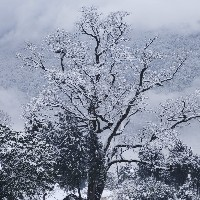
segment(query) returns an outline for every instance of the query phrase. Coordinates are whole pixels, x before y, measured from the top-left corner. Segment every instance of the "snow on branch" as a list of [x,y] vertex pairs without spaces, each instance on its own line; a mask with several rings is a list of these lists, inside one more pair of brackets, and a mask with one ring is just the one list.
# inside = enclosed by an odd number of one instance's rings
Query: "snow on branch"
[[160,114],[162,122],[163,123],[165,123],[169,130],[170,129],[174,129],[183,125],[188,122],[192,121],[193,120],[199,120],[200,116],[200,98],[199,91],[196,91],[195,93],[188,95],[185,97],[179,97],[178,99],[174,100],[169,100],[164,104],[160,105],[162,106],[162,110]]

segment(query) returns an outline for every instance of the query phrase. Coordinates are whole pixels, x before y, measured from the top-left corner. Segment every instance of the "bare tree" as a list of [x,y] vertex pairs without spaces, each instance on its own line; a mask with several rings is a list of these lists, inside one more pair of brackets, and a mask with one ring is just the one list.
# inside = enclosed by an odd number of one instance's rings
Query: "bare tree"
[[[51,117],[51,112],[57,109],[63,110],[71,113],[79,119],[81,129],[88,133],[90,137],[90,163],[87,178],[87,185],[88,189],[87,196],[87,200],[100,200],[105,184],[108,170],[116,163],[133,163],[152,164],[145,161],[137,159],[128,159],[123,156],[123,152],[127,150],[135,150],[145,146],[159,139],[163,142],[163,135],[173,137],[174,131],[176,127],[192,119],[198,118],[199,114],[193,111],[194,116],[187,114],[186,105],[182,100],[180,112],[175,113],[171,117],[171,112],[165,115],[164,112],[160,114],[162,120],[160,124],[150,128],[146,128],[143,133],[148,135],[146,140],[124,141],[119,138],[130,134],[127,128],[130,126],[130,122],[133,117],[145,110],[144,100],[147,93],[157,87],[161,87],[166,83],[173,80],[186,61],[186,56],[176,56],[176,58],[168,68],[163,68],[162,65],[167,58],[161,54],[150,49],[156,38],[151,39],[140,49],[135,49],[125,46],[128,40],[127,34],[130,28],[124,20],[128,13],[126,12],[114,12],[105,17],[100,14],[96,8],[90,8],[83,8],[82,13],[82,17],[77,24],[78,32],[74,34],[59,30],[46,38],[47,50],[54,53],[59,64],[53,67],[49,66],[45,60],[45,55],[35,45],[28,43],[27,48],[30,52],[29,56],[18,55],[24,62],[24,66],[32,67],[42,70],[49,83],[48,87],[36,98],[27,106],[26,116],[29,120],[38,117],[41,121]],[[167,169],[161,166],[153,166],[157,168]],[[165,112],[170,109],[163,106]],[[48,108],[49,110],[45,115],[44,110]]]

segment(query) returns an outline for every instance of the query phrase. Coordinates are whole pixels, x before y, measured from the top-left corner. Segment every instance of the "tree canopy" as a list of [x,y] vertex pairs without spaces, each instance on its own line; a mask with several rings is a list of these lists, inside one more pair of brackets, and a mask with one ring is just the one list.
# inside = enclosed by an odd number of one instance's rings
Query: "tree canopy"
[[[20,195],[30,195],[30,191],[41,194],[51,189],[56,182],[66,190],[77,190],[80,200],[82,187],[87,187],[87,200],[100,200],[107,180],[109,170],[116,164],[135,163],[139,165],[141,170],[140,176],[154,173],[159,176],[156,172],[162,170],[171,171],[171,161],[164,163],[164,158],[162,154],[163,149],[168,150],[177,144],[177,128],[182,126],[200,117],[199,91],[192,95],[175,100],[170,100],[160,105],[160,111],[155,113],[158,120],[146,123],[142,118],[143,126],[141,130],[137,129],[131,122],[142,113],[148,112],[146,101],[149,91],[163,87],[169,82],[178,78],[178,74],[184,66],[188,56],[183,51],[181,55],[174,54],[168,55],[153,50],[152,46],[158,37],[150,39],[142,48],[135,48],[129,45],[129,38],[128,34],[131,30],[125,19],[129,13],[117,11],[104,16],[94,7],[82,8],[82,18],[76,23],[77,32],[71,33],[59,29],[54,33],[47,36],[41,48],[31,43],[26,44],[28,54],[18,56],[22,61],[24,67],[41,71],[47,81],[43,91],[26,106],[24,116],[26,120],[25,127],[25,133],[15,133],[8,129],[3,130],[2,134],[20,134],[20,139],[15,142],[16,146],[13,152],[18,152],[12,156],[20,158],[15,168],[23,173],[22,179],[17,175],[10,177],[16,177],[27,186]],[[162,190],[167,190],[168,186],[157,182],[156,187],[158,194]],[[126,156],[126,152],[135,155],[130,157]],[[154,184],[154,179],[149,178],[150,183]],[[47,62],[51,54],[51,63]],[[15,197],[21,197],[12,191]],[[13,140],[17,139],[16,135]]]

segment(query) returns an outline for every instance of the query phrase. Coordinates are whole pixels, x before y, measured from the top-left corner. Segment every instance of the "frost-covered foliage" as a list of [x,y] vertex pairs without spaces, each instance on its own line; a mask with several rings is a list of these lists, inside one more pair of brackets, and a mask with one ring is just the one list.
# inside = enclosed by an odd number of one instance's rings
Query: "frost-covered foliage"
[[[165,178],[165,182],[172,185],[176,188],[178,188],[183,187],[183,186],[188,184],[188,179],[190,183],[190,188],[195,194],[195,195],[199,197],[200,187],[200,173],[199,175],[200,167],[200,157],[197,155],[193,154],[192,150],[185,145],[180,141],[176,141],[174,148],[170,149],[169,155],[165,162],[167,162],[171,164],[171,170]],[[185,192],[187,191],[186,189]]]
[[196,192],[192,187],[192,182],[188,181],[177,189],[173,186],[168,185],[164,182],[158,181],[153,177],[151,177],[144,179],[140,179],[138,178],[131,181],[125,181],[119,188],[116,192],[113,198],[117,199],[118,200],[166,200],[197,200],[200,198],[198,197]]
[[[169,149],[176,140],[177,127],[189,121],[200,117],[198,108],[199,96],[195,94],[189,101],[195,102],[196,107],[191,106],[186,100],[180,106],[180,100],[175,103],[168,101],[158,115],[160,122],[156,124],[151,122],[147,124],[144,122],[143,130],[138,134],[130,134],[134,131],[129,122],[140,113],[146,111],[145,100],[149,90],[163,86],[174,79],[184,65],[186,58],[185,54],[179,55],[174,54],[171,58],[170,66],[163,68],[163,64],[170,58],[150,48],[157,38],[150,39],[143,47],[135,49],[127,45],[129,27],[124,18],[129,14],[125,12],[114,12],[105,17],[94,7],[82,9],[82,16],[77,25],[77,33],[69,33],[63,30],[58,30],[46,38],[45,43],[41,48],[30,43],[26,44],[30,55],[17,55],[22,59],[24,67],[41,70],[48,82],[42,93],[30,102],[27,107],[25,113],[27,133],[36,144],[48,154],[44,157],[50,165],[46,173],[52,168],[55,175],[55,181],[59,181],[61,185],[67,189],[69,186],[77,188],[81,197],[80,188],[84,178],[86,182],[88,200],[99,200],[104,189],[108,171],[114,164],[123,163],[137,163],[149,166],[154,170],[168,170],[170,165],[161,163],[162,155],[160,151],[156,159],[145,159],[142,153],[136,158],[126,157],[124,153],[129,150],[138,153],[145,149],[149,150],[146,154],[153,154],[148,146],[154,146],[156,150]],[[47,60],[50,51],[54,60],[51,66]],[[158,181],[158,192],[161,187]],[[42,156],[38,162],[43,162]],[[34,144],[32,144],[34,152]]]
[[182,123],[187,123],[191,121],[193,119],[198,119],[200,116],[200,107],[199,103],[200,99],[200,91],[198,90],[197,90],[192,94],[190,94],[183,97],[179,97],[178,99],[172,100],[174,99],[170,99],[162,105],[161,104],[162,108],[161,118],[163,122],[164,124],[165,122],[165,126],[168,126],[172,128],[172,129],[176,127],[177,126],[181,126],[184,124]]
[[4,111],[0,110],[0,124],[10,126],[11,124],[11,120],[10,116],[6,113]]
[[117,192],[117,194],[116,199],[119,200],[149,200],[153,199],[162,200],[173,199],[174,189],[169,186],[159,181],[157,181],[153,178],[149,177],[151,178],[142,179],[138,179],[130,181],[125,181],[122,185]]
[[[88,166],[88,159],[89,154],[88,149],[88,144],[89,139],[85,132],[81,132],[79,126],[78,122],[81,122],[76,117],[69,113],[58,111],[53,114],[50,114],[50,110],[45,109],[45,114],[41,112],[39,113],[35,113],[34,118],[31,115],[30,121],[27,121],[26,128],[26,137],[28,134],[31,140],[36,140],[40,146],[39,148],[43,148],[52,155],[52,160],[48,160],[49,167],[53,169],[53,177],[51,181],[59,183],[60,187],[67,189],[72,189],[79,188],[83,184],[86,177]],[[49,116],[47,119],[46,117],[47,112]],[[52,120],[50,117],[53,117]]]
[[[143,165],[139,164],[134,168],[130,166],[124,167],[120,170],[124,178],[118,181],[118,189],[115,189],[115,198],[122,199],[136,199],[140,200],[157,199],[170,200],[185,199],[195,200],[200,198],[199,194],[199,179],[200,177],[198,173],[200,169],[200,157],[196,155],[185,145],[181,141],[177,139],[174,145],[166,155],[158,149],[142,149],[139,156],[142,156],[143,161],[151,161],[153,165]],[[160,166],[165,166],[170,165],[168,170],[155,169],[154,167],[155,163]]]
[[200,198],[197,192],[195,192],[197,191],[193,189],[193,183],[191,181],[187,181],[187,182],[183,184],[183,185],[179,187],[179,189],[176,193],[175,197],[178,199],[183,200],[198,200]]
[[49,167],[49,163],[54,161],[51,152],[45,148],[46,143],[41,141],[37,141],[37,138],[30,138],[24,135],[24,133],[12,131],[12,130],[5,126],[1,125],[0,128],[0,191],[0,195],[1,199],[5,198],[14,200],[19,198],[24,199],[25,196],[27,196],[31,199],[38,199],[40,194],[44,193],[44,188],[51,190],[52,185],[50,184],[52,180],[50,177],[52,177],[52,168]]
[[0,199],[10,200],[21,199],[28,197],[28,199],[38,199],[41,194],[43,194],[46,189],[51,190],[54,184],[53,177],[54,177],[52,163],[54,163],[55,153],[56,152],[54,146],[47,146],[47,142],[40,140],[34,135],[30,135],[28,131],[26,133],[22,132],[13,131],[10,127],[4,124],[9,123],[9,117],[2,112],[2,118],[0,126]]

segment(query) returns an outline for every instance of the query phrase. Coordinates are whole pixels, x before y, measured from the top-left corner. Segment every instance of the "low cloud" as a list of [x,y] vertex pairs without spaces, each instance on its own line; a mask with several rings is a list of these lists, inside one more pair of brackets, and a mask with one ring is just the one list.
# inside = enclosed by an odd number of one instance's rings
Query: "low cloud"
[[21,115],[22,115],[23,110],[22,106],[26,101],[25,95],[21,92],[15,88],[3,89],[5,88],[0,88],[0,110],[2,110],[8,114],[11,118],[11,124],[13,129],[16,130],[23,130],[24,122],[24,121]]
[[77,21],[80,9],[83,6],[88,6],[93,5],[99,7],[100,10],[107,13],[111,11],[126,10],[130,12],[129,22],[136,28],[153,29],[158,29],[162,27],[178,29],[181,27],[192,30],[200,30],[200,14],[199,10],[200,4],[200,0],[181,1],[183,0],[170,0],[166,1],[162,0],[112,0],[108,1],[104,0],[100,1],[94,0],[78,0],[74,1],[70,0],[69,1],[61,0],[28,0],[2,0],[0,10],[0,22],[1,26],[0,37],[0,44],[10,43],[27,40],[36,40],[51,31],[59,27],[67,29],[71,29],[75,21]]

